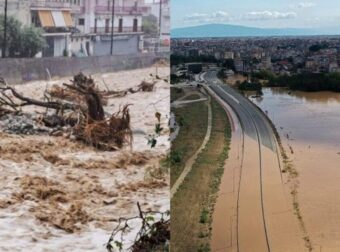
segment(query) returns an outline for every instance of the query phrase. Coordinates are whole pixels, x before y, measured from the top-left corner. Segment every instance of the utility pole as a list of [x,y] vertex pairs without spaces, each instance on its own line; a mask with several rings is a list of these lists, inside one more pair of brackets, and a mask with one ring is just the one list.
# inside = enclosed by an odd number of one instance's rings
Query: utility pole
[[114,32],[114,25],[115,9],[115,0],[112,0],[112,8],[111,23],[112,27],[111,28],[111,47],[110,52],[112,56],[113,54],[113,48]]
[[161,35],[162,19],[162,0],[158,0],[160,1],[159,4],[159,46],[158,51],[160,51],[161,43]]
[[2,54],[2,58],[6,58],[7,42],[7,0],[5,0],[5,4],[4,11],[5,12],[4,19],[4,36],[3,41]]

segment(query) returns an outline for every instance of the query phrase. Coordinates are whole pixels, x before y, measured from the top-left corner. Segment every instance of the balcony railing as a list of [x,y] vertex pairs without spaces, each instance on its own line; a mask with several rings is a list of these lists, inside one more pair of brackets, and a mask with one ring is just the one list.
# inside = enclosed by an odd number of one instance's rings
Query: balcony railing
[[58,9],[63,10],[65,9],[70,10],[76,12],[83,12],[84,8],[83,6],[72,4],[69,2],[61,2],[49,0],[31,0],[31,8],[36,9],[44,8],[53,9]]
[[[137,29],[135,29],[132,27],[124,27],[118,28],[120,27],[116,27],[114,28],[114,32],[115,34],[124,33],[138,33],[142,32],[142,27],[137,27]],[[98,28],[92,27],[91,29],[91,33],[96,34],[110,34],[111,32],[111,27],[96,27]]]
[[32,0],[31,3],[31,7],[35,7],[40,8],[38,7],[45,8],[71,8],[71,4],[70,3],[60,2],[44,0]]
[[[149,7],[138,7],[132,6],[128,7],[126,6],[122,7],[120,6],[116,6],[115,9],[115,13],[118,14],[141,14],[146,13],[149,9]],[[98,6],[98,4],[95,8],[95,12],[98,13],[111,13],[112,11],[112,6]]]

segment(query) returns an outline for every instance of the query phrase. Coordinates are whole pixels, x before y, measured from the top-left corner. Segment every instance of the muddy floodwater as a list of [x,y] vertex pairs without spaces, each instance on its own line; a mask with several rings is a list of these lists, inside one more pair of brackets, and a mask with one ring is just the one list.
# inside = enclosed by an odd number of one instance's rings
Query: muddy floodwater
[[309,93],[303,92],[292,92],[282,89],[273,89],[265,88],[263,98],[249,98],[268,115],[275,125],[281,137],[284,146],[294,166],[299,173],[298,178],[299,185],[298,190],[298,199],[304,225],[312,243],[313,251],[340,251],[340,93],[324,92]]

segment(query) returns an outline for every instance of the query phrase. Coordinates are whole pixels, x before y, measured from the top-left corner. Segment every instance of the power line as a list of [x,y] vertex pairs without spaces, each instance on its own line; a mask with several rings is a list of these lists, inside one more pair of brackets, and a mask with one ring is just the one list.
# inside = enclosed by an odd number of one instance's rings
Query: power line
[[112,0],[113,3],[112,3],[111,24],[112,25],[111,30],[111,47],[110,52],[112,56],[113,54],[113,47],[114,31],[114,24],[115,8],[115,0]]
[[7,0],[5,0],[5,4],[4,9],[5,13],[4,18],[4,34],[3,43],[2,54],[2,58],[6,58],[7,42]]
[[161,39],[162,23],[162,0],[158,0],[160,1],[159,14],[159,41],[158,52],[160,52],[161,44]]

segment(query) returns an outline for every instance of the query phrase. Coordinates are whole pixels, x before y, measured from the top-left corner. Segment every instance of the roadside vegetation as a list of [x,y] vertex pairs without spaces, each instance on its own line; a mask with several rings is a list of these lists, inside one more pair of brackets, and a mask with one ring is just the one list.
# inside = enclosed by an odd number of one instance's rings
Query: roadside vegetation
[[239,90],[244,91],[255,91],[258,93],[256,94],[262,95],[262,86],[260,82],[256,81],[249,82],[247,81],[242,81],[244,82],[237,81],[236,84],[236,86]]
[[[179,133],[175,140],[172,143],[172,147],[170,155],[171,169],[171,186],[175,183],[177,179],[183,170],[186,162],[200,147],[204,139],[207,130],[208,112],[208,108],[205,102],[196,103],[188,104],[182,107],[174,109],[176,120],[179,125],[180,129]],[[174,94],[172,94],[176,92],[171,92],[172,98],[175,95],[177,98],[178,94]],[[181,96],[185,95],[182,91]]]
[[171,102],[172,102],[180,98],[185,95],[185,94],[182,88],[172,87],[171,86],[171,91],[170,98]]
[[[178,191],[174,196],[171,202],[172,223],[171,224],[171,251],[210,251],[210,245],[212,216],[220,183],[224,170],[224,163],[228,156],[231,133],[230,125],[226,114],[224,110],[213,98],[211,102],[212,108],[212,133],[206,147],[200,154],[187,177]],[[186,116],[186,122],[190,125],[199,124],[202,120],[203,116],[192,116],[190,119]],[[185,143],[178,141],[177,144],[172,146],[172,151],[175,152]]]
[[191,100],[196,100],[201,98],[202,97],[198,94],[192,94],[190,95],[189,95],[183,99],[186,101]]

